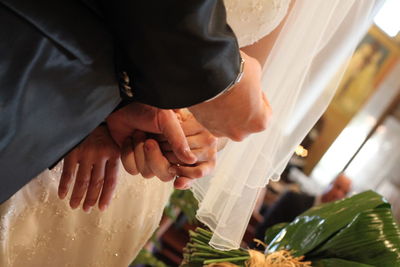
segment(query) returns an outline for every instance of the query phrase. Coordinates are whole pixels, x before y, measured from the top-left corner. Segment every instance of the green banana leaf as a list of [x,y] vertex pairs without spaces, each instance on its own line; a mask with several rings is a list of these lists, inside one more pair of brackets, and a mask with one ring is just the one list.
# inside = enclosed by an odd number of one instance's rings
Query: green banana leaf
[[375,267],[372,265],[370,265],[356,262],[333,258],[328,258],[330,259],[323,259],[316,262],[313,262],[313,266],[316,267]]
[[292,222],[282,229],[267,247],[268,253],[284,249],[292,251],[295,256],[305,255],[326,241],[333,235],[346,226],[357,216],[357,214],[368,209],[372,209],[387,202],[380,195],[372,191],[367,191],[346,199],[325,204],[312,208],[300,215]]
[[264,243],[267,244],[271,243],[272,241],[275,237],[282,229],[288,225],[288,223],[284,222],[283,223],[279,223],[274,225],[270,227],[266,230],[264,239]]
[[332,257],[344,259],[381,267],[387,266],[389,267],[400,266],[400,231],[398,226],[394,221],[391,209],[389,204],[383,204],[376,208],[367,210],[358,214],[346,227],[342,229],[319,248],[311,253],[307,254],[307,257],[316,258],[328,258]]
[[[322,205],[311,209],[298,216],[292,223],[275,225],[267,230],[265,241],[270,243],[265,253],[271,253],[282,249],[291,251],[294,256],[299,256],[303,255],[317,267],[400,267],[400,230],[393,218],[390,206],[378,193],[367,191],[344,200]],[[193,267],[197,264],[224,261],[236,263],[243,267],[249,256],[247,251],[243,249],[228,251],[219,251],[210,247],[208,243],[211,237],[211,233],[202,229],[196,229],[196,232],[190,233],[191,241],[185,249],[184,258],[187,266]],[[278,234],[273,238],[274,233]]]

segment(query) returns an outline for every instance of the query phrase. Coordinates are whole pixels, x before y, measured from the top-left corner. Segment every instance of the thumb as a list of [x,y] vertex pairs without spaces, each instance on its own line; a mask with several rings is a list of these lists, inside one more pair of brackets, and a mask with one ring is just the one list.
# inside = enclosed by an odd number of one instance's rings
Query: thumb
[[173,151],[179,160],[186,164],[194,164],[197,160],[196,156],[190,151],[190,148],[183,130],[177,117],[172,110],[162,110],[160,109],[157,116],[159,128],[161,132],[165,137],[170,145]]

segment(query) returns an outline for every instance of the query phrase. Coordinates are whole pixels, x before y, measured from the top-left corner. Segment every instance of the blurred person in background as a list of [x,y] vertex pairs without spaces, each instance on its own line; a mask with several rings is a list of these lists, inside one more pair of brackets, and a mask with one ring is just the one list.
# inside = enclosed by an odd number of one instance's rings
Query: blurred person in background
[[321,204],[336,201],[345,198],[351,190],[352,181],[343,173],[340,173],[329,185],[321,195],[314,196],[301,192],[287,191],[269,208],[264,217],[263,223],[257,227],[255,238],[260,240],[264,240],[265,231],[270,227],[278,223],[289,222],[293,221],[296,217],[310,208]]

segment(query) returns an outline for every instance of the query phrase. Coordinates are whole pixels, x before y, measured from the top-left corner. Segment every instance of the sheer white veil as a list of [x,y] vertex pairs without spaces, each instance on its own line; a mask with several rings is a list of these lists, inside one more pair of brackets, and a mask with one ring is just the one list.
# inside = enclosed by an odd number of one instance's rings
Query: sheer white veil
[[264,132],[253,135],[242,142],[230,142],[219,155],[217,167],[213,175],[196,181],[192,188],[193,193],[199,201],[198,219],[209,227],[214,233],[210,243],[214,247],[224,250],[238,248],[242,239],[260,191],[269,181],[278,179],[295,149],[325,110],[333,96],[347,61],[358,43],[371,24],[373,16],[384,1],[378,0],[297,0],[289,15],[264,67],[262,85],[273,108],[273,116],[268,129]]

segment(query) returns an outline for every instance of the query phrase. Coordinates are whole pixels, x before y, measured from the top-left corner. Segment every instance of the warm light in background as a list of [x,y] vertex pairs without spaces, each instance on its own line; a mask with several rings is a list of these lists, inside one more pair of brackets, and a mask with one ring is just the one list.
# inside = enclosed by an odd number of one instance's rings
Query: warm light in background
[[295,153],[296,155],[302,157],[307,157],[308,155],[308,150],[303,147],[303,146],[300,145],[296,148]]
[[375,17],[374,20],[375,24],[391,37],[395,36],[399,33],[400,29],[400,14],[399,16],[400,8],[400,0],[387,0],[381,9]]

